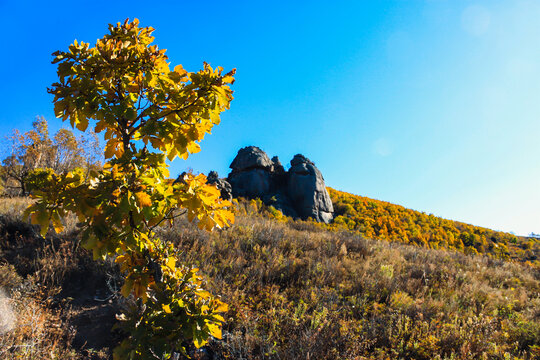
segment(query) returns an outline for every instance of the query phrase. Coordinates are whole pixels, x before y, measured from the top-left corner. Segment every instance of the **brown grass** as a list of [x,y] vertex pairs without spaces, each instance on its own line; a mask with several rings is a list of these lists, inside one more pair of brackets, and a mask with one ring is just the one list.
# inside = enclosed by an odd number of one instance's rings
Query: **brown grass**
[[[110,343],[115,340],[110,334],[110,329],[114,321],[114,304],[95,300],[106,298],[110,295],[106,279],[119,275],[112,262],[95,262],[87,251],[80,248],[74,219],[68,218],[68,230],[60,236],[51,231],[44,240],[40,237],[36,228],[22,219],[20,214],[31,201],[22,198],[0,199],[0,288],[5,296],[0,299],[0,307],[4,307],[6,311],[2,311],[0,321],[0,349],[0,359],[101,359],[110,358]],[[8,325],[2,326],[5,318]],[[98,350],[91,349],[97,344]]]
[[0,214],[10,217],[15,218],[19,218],[26,208],[33,203],[33,199],[26,197],[15,197],[11,198],[7,197],[0,197]]
[[221,294],[230,307],[225,328],[225,340],[219,344],[220,351],[234,358],[261,359],[450,359],[497,358],[532,359],[540,354],[540,274],[538,270],[524,265],[448,251],[426,249],[408,245],[369,240],[349,232],[329,232],[305,222],[278,222],[248,208],[248,215],[237,215],[237,222],[231,229],[210,234],[198,230],[186,221],[173,228],[161,230],[163,238],[176,243],[181,251],[184,261],[200,268],[211,280],[214,293]]
[[6,289],[0,292],[0,359],[77,359],[75,352],[69,349],[73,335],[71,329],[63,328],[63,322],[60,316],[60,311],[51,309],[48,305],[43,293],[33,284],[29,282],[23,282],[14,271],[14,267],[3,265],[0,269],[0,288]]
[[[365,239],[351,232],[331,232],[308,222],[276,221],[256,205],[242,203],[239,207],[236,224],[230,229],[208,233],[180,218],[173,228],[165,227],[158,230],[163,239],[177,245],[181,259],[186,263],[200,268],[206,275],[213,293],[218,294],[230,305],[222,341],[215,340],[203,351],[194,353],[194,358],[202,358],[213,352],[218,358],[241,359],[534,359],[540,357],[540,271],[527,265],[449,251],[428,249],[407,245]],[[10,297],[9,304],[17,316],[17,324],[0,336],[0,349],[10,349],[1,354],[21,358],[110,358],[111,341],[99,342],[110,338],[110,327],[101,328],[99,323],[114,320],[114,306],[93,301],[94,295],[107,290],[106,280],[117,275],[113,264],[92,262],[89,254],[77,246],[77,229],[74,222],[68,234],[57,236],[50,233],[45,241],[36,242],[35,230],[19,218],[15,210],[0,223],[0,280]],[[0,201],[0,209],[15,209],[16,204],[7,206]],[[32,349],[33,353],[15,353]]]

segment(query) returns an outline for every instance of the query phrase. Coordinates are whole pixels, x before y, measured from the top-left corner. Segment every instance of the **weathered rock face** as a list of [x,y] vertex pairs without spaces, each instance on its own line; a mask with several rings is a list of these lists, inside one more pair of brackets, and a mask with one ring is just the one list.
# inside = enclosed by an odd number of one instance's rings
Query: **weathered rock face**
[[284,174],[285,172],[284,168],[279,159],[278,156],[275,156],[271,159],[273,164],[273,169],[274,173],[278,174]]
[[264,151],[257,147],[253,146],[250,146],[240,149],[237,155],[229,167],[234,171],[244,171],[253,168],[267,169],[269,170],[273,167],[273,163]]
[[263,200],[265,204],[270,205],[280,211],[285,215],[295,218],[299,218],[300,216],[296,210],[294,205],[289,196],[284,192],[280,190],[275,194],[271,196],[268,196]]
[[222,199],[231,201],[233,197],[232,194],[232,188],[228,181],[224,179],[221,179],[218,177],[218,173],[214,171],[210,171],[207,177],[207,183],[210,184],[215,184],[218,189],[220,190]]
[[241,149],[229,167],[233,170],[228,177],[228,181],[232,187],[232,193],[234,197],[263,198],[272,191],[272,177],[273,163],[264,151],[257,147],[251,146]]
[[298,153],[291,161],[291,168],[289,169],[288,186],[288,193],[300,217],[305,218],[311,217],[320,222],[329,223],[333,218],[333,206],[325,185],[323,177],[321,173],[310,160]]
[[320,172],[310,160],[301,155],[296,155],[291,162],[291,167],[287,173],[276,155],[271,161],[266,153],[257,147],[249,146],[240,150],[230,166],[232,170],[228,177],[228,181],[232,188],[233,197],[260,198],[265,204],[273,206],[288,216],[306,219],[310,217],[320,222],[330,222],[333,218],[333,207],[329,196],[326,190],[323,177]]

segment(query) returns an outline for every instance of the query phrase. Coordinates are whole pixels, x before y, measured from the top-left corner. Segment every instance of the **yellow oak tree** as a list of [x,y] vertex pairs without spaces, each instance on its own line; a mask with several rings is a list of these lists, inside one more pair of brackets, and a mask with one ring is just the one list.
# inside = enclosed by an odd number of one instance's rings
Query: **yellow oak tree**
[[37,202],[27,210],[33,223],[40,224],[44,235],[50,222],[57,231],[63,230],[62,219],[68,211],[75,213],[82,225],[82,244],[93,252],[95,258],[113,257],[126,277],[121,292],[123,296],[135,299],[133,309],[120,316],[129,336],[114,352],[117,359],[168,359],[173,353],[182,351],[184,342],[191,339],[198,348],[206,343],[210,336],[221,338],[222,313],[227,311],[227,305],[204,289],[202,280],[196,270],[178,263],[173,245],[163,241],[154,233],[156,227],[173,221],[179,213],[185,212],[191,221],[196,220],[199,227],[209,230],[229,226],[234,220],[230,202],[221,199],[217,188],[206,183],[206,176],[185,173],[175,180],[169,178],[167,159],[185,158],[200,150],[199,143],[220,121],[220,113],[228,108],[233,97],[229,85],[234,82],[234,70],[226,73],[219,67],[215,69],[205,63],[203,69],[197,72],[188,72],[179,64],[171,70],[165,52],[153,44],[152,27],[139,27],[139,20],[109,25],[109,32],[92,47],[87,43],[75,41],[68,50],[54,53],[59,79],[48,91],[53,94],[56,115],[83,132],[92,126],[96,133],[104,133],[106,162],[102,170],[94,172],[90,183],[84,183],[81,173],[49,174],[41,191],[36,192]]

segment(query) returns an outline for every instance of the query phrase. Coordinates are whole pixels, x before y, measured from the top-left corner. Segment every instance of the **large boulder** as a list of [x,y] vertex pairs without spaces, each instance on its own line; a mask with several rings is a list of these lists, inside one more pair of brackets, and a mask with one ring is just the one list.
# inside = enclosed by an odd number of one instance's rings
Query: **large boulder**
[[298,154],[291,160],[291,167],[289,171],[287,190],[289,196],[292,201],[299,216],[305,219],[310,217],[317,221],[328,223],[333,219],[333,206],[329,195],[326,189],[323,177],[321,173],[311,161],[302,155]]
[[273,189],[273,163],[264,151],[257,147],[253,146],[249,146],[239,150],[237,155],[229,167],[233,170],[228,177],[228,181],[232,187],[232,193],[234,197],[259,198],[264,199]]
[[239,150],[237,155],[231,164],[230,163],[230,168],[235,172],[239,172],[248,170],[253,168],[266,169],[270,171],[273,165],[273,163],[265,152],[259,148],[254,146],[249,146]]

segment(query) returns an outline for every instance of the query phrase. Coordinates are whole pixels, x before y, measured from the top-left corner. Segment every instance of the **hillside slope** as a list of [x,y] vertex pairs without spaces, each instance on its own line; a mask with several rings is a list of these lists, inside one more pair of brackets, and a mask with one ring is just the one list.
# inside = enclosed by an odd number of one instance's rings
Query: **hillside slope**
[[[521,359],[531,360],[540,357],[540,270],[522,263],[504,261],[488,257],[367,239],[352,231],[329,230],[317,223],[289,220],[279,221],[257,201],[237,203],[235,226],[222,231],[204,232],[182,217],[171,227],[165,226],[158,229],[162,238],[174,244],[182,261],[204,273],[211,290],[229,304],[222,340],[215,340],[202,350],[191,352],[194,359]],[[26,205],[0,204],[0,218],[0,286],[6,290],[15,321],[12,328],[0,333],[0,359],[112,359],[111,350],[123,336],[110,330],[122,303],[117,291],[122,283],[117,268],[111,261],[101,263],[92,261],[89,253],[77,245],[80,237],[74,220],[68,223],[68,232],[59,236],[51,229],[44,240],[21,218],[19,210]]]
[[357,231],[369,238],[380,239],[418,245],[435,249],[439,248],[462,251],[469,254],[488,254],[503,259],[521,261],[538,266],[540,265],[540,239],[520,237],[510,234],[464,223],[445,219],[390,203],[340,191],[327,187],[335,209],[334,227]]

